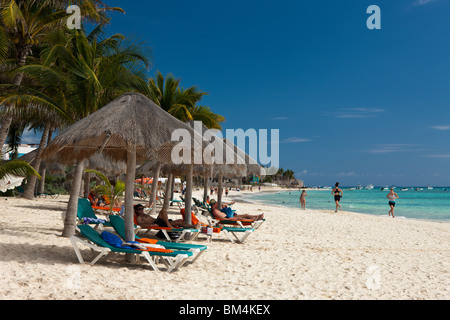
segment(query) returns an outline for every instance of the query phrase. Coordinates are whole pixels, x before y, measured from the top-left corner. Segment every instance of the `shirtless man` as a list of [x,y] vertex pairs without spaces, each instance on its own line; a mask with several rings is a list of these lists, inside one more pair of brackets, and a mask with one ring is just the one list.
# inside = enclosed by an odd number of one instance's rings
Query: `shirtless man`
[[154,226],[174,228],[190,228],[199,229],[201,225],[200,221],[197,225],[187,224],[183,219],[175,220],[168,219],[167,209],[162,208],[158,215],[156,219],[144,213],[144,206],[140,204],[134,205],[134,211],[136,215],[136,220],[137,224],[143,228]]
[[247,214],[235,215],[231,218],[227,217],[225,213],[221,211],[217,208],[218,204],[213,198],[210,202],[211,210],[211,211],[216,218],[223,220],[223,219],[232,220],[253,220],[251,221],[261,220],[264,218],[264,214],[258,215],[249,215]]

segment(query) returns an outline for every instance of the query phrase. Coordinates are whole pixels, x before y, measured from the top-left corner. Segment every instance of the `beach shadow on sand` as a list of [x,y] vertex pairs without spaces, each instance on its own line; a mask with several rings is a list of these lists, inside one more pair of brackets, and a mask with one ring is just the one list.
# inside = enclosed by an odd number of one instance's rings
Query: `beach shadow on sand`
[[67,208],[58,207],[54,206],[46,205],[17,205],[14,207],[20,208],[36,210],[37,209],[47,211],[56,211],[61,212],[62,210],[66,210]]
[[[10,243],[0,242],[0,262],[9,262],[14,261],[19,263],[53,265],[57,264],[70,265],[79,265],[79,262],[71,244],[70,245],[69,239],[60,237],[62,242],[60,245],[56,245],[32,243],[24,243],[20,244],[16,243]],[[134,264],[129,264],[125,262],[123,255],[114,258],[109,256],[107,260],[104,257],[97,262],[96,265],[108,265],[108,267],[112,267],[121,268],[125,266],[133,268],[142,268],[143,264],[142,263]],[[81,253],[85,260],[85,264],[88,265],[97,254],[94,254],[87,248],[80,247]],[[65,241],[62,240],[67,240],[67,245],[64,245]]]

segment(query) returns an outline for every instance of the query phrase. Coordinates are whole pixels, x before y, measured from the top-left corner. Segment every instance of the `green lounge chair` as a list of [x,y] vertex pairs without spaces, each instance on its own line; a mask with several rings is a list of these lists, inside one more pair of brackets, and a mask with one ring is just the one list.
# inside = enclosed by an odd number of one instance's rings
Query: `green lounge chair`
[[95,229],[100,228],[100,230],[102,230],[104,226],[111,227],[111,225],[109,221],[102,221],[96,216],[94,211],[88,199],[83,198],[79,198],[78,200],[77,215],[78,218],[80,223],[83,223],[84,219],[82,218],[86,218],[89,219],[89,223],[87,224],[91,224],[95,225]]
[[155,261],[151,258],[161,259],[167,268],[167,272],[171,272],[177,269],[183,265],[189,257],[194,254],[191,252],[183,251],[161,252],[144,251],[136,249],[131,249],[116,247],[105,241],[97,231],[88,225],[79,225],[78,228],[81,234],[70,237],[70,240],[80,263],[84,263],[78,244],[80,243],[87,246],[93,250],[101,252],[97,255],[90,264],[93,265],[102,257],[111,253],[115,254],[122,253],[129,253],[142,255],[155,271],[159,271]]
[[[250,234],[256,230],[254,228],[236,227],[231,227],[223,226],[222,230],[231,242],[234,243],[235,241],[231,236],[232,234],[238,243],[243,243]],[[242,236],[238,237],[238,235],[239,234]]]
[[[183,243],[179,243],[162,241],[158,240],[155,244],[163,247],[167,249],[175,250],[193,252],[193,259],[189,262],[193,263],[207,248],[207,246],[201,245]],[[110,216],[110,222],[112,226],[118,235],[123,239],[125,239],[125,223],[122,217],[118,216]],[[145,238],[141,238],[136,235],[135,237],[136,241],[141,242],[145,245]]]
[[252,221],[254,220],[244,220],[246,219],[239,220],[221,219],[217,219],[211,211],[211,207],[208,207],[208,210],[204,210],[203,213],[204,215],[208,220],[211,224],[217,224],[226,226],[228,225],[237,226],[243,228],[251,226],[252,228],[257,229],[261,226],[264,221],[265,223],[265,219],[258,220]]
[[[255,230],[254,228],[238,227],[231,227],[223,225],[211,224],[208,220],[208,224],[202,223],[204,225],[209,227],[216,228],[218,232],[212,232],[215,233],[219,233],[223,232],[228,238],[233,244],[235,241],[231,236],[232,234],[238,243],[243,243],[248,236]],[[201,221],[197,217],[194,212],[191,212],[192,218],[191,218],[194,223],[197,223],[194,221]],[[184,220],[185,214],[183,208],[180,212]],[[212,239],[212,234],[207,236],[209,241],[213,240]]]

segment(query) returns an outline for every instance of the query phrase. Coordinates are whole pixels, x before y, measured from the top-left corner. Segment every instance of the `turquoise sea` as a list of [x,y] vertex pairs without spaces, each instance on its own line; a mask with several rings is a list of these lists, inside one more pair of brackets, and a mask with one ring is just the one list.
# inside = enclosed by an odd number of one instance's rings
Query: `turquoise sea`
[[[419,219],[450,222],[450,187],[440,187],[429,190],[426,186],[420,190],[410,189],[402,192],[400,187],[395,190],[399,197],[396,201],[396,205],[394,211],[396,218],[404,218]],[[377,215],[388,215],[389,208],[388,201],[386,197],[389,191],[381,191],[381,187],[376,187],[372,190],[360,189],[353,190],[343,187],[343,197],[340,202],[343,211],[347,211]],[[269,204],[283,205],[289,207],[301,208],[299,198],[301,191],[297,190],[273,192],[257,192],[245,197],[252,201],[258,201]],[[316,190],[307,190],[306,209],[335,210],[335,205],[334,198],[331,194],[331,190],[321,189]]]

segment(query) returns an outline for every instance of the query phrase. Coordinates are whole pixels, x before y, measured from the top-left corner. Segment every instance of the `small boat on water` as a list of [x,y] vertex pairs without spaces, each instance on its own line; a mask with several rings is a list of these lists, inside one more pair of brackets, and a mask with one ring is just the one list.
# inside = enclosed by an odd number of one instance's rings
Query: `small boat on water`
[[401,191],[408,191],[409,189],[405,187],[406,188],[402,188]]
[[370,190],[371,190],[375,187],[371,184],[368,184],[365,188],[365,189]]
[[429,190],[433,190],[433,187],[429,186],[426,188]]
[[389,187],[387,186],[383,187],[381,187],[380,190],[383,191],[389,190]]

